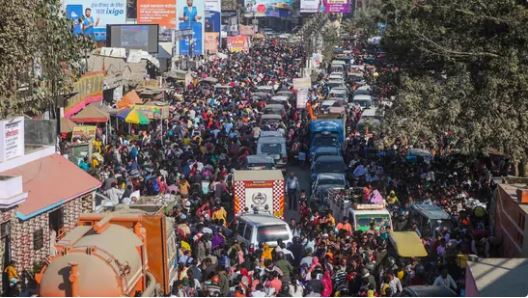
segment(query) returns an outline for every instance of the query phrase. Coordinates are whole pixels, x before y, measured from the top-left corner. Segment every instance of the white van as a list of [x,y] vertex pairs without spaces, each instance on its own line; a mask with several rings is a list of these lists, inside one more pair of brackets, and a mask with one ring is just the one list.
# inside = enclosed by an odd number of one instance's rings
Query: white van
[[287,245],[292,242],[293,236],[288,224],[284,221],[271,215],[261,214],[244,214],[237,218],[237,223],[234,228],[238,235],[236,238],[239,242],[243,242],[247,245],[253,244],[256,248],[260,243],[265,243],[271,246],[277,246],[277,241],[280,240]]
[[372,96],[371,95],[367,95],[359,94],[358,95],[354,95],[353,100],[353,104],[357,104],[363,109],[368,109],[372,106],[373,102]]

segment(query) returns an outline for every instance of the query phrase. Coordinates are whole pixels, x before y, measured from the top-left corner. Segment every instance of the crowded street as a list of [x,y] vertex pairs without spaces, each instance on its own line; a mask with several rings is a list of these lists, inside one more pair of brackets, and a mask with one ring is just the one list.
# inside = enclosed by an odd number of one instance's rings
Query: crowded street
[[[24,8],[27,18],[18,14],[14,0],[6,0],[6,21],[0,27],[0,57],[0,120],[0,259],[2,296],[99,297],[401,297],[527,296],[528,288],[523,279],[528,273],[528,223],[528,182],[526,53],[523,23],[528,24],[527,6],[514,1],[486,2],[382,1],[222,1],[110,0],[99,3],[86,0],[47,0]],[[40,36],[28,33],[39,27]]]
[[[494,242],[488,235],[489,229],[485,202],[489,201],[492,187],[488,168],[484,165],[474,168],[435,156],[424,149],[408,149],[394,141],[385,152],[376,150],[375,144],[380,138],[374,128],[361,128],[362,101],[323,107],[324,101],[338,93],[327,75],[320,75],[309,91],[309,110],[296,109],[292,80],[298,76],[305,53],[277,39],[268,39],[253,45],[248,53],[227,54],[225,59],[206,62],[192,72],[193,80],[187,87],[182,101],[173,101],[168,122],[126,130],[109,131],[105,143],[94,148],[104,159],[95,166],[91,162],[85,169],[103,182],[100,191],[114,204],[133,204],[135,191],[151,196],[163,196],[165,202],[172,203],[166,214],[175,220],[178,252],[176,260],[177,276],[172,289],[174,296],[398,296],[407,286],[422,285],[445,287],[444,293],[460,294],[464,282],[463,257],[469,253],[488,257],[493,254]],[[246,170],[267,172],[280,166],[274,161],[288,159],[283,171],[285,184],[283,216],[269,205],[235,210],[237,172]],[[339,119],[346,119],[339,128],[345,132],[323,127],[319,139],[313,124],[331,114],[336,109]],[[343,83],[353,90],[374,90],[376,82],[366,70],[363,82]],[[266,151],[280,158],[253,163],[250,157]],[[277,132],[267,138],[278,139],[267,148],[258,148],[265,132]],[[350,60],[355,67],[367,70],[361,56],[351,54]],[[416,238],[404,236],[401,243],[394,242],[401,231],[410,231]],[[320,166],[319,171],[314,164],[328,156],[338,158]],[[321,147],[336,146],[335,152],[315,154]],[[267,107],[274,106],[277,101],[281,107],[268,113]],[[372,101],[367,109],[375,109],[380,102]],[[258,226],[256,238],[251,236],[253,225]],[[279,222],[266,218],[274,216],[285,219]],[[280,148],[281,137],[286,146],[284,154]],[[283,103],[275,94],[286,94]],[[280,116],[267,121],[266,114]],[[349,54],[358,51],[351,47]]]

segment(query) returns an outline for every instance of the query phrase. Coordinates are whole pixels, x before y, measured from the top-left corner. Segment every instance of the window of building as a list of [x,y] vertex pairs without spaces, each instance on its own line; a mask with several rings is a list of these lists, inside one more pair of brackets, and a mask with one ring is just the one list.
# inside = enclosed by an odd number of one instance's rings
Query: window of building
[[33,232],[33,247],[35,251],[39,250],[44,247],[44,238],[43,229],[40,229]]

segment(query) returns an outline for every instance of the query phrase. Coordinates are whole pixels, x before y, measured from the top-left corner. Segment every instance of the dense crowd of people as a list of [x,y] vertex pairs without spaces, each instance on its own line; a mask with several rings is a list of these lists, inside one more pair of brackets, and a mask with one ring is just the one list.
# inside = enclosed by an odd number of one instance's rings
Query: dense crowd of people
[[[167,212],[175,219],[178,238],[177,279],[174,289],[174,296],[224,296],[247,297],[303,296],[316,297],[347,296],[397,296],[409,285],[436,285],[460,292],[464,266],[461,255],[471,253],[483,256],[492,256],[498,243],[489,234],[486,204],[489,200],[493,186],[490,172],[492,164],[479,163],[472,165],[436,155],[432,160],[407,161],[404,149],[396,140],[384,154],[374,153],[375,142],[383,136],[366,136],[351,129],[342,153],[350,167],[347,176],[352,186],[363,188],[366,199],[375,194],[391,209],[395,230],[414,230],[420,235],[428,252],[425,258],[401,258],[392,252],[389,237],[391,226],[376,227],[373,223],[367,232],[355,231],[346,217],[337,222],[333,214],[324,206],[309,203],[307,190],[297,185],[288,190],[288,195],[298,197],[288,205],[298,204],[299,220],[291,219],[289,223],[294,237],[293,243],[287,245],[279,241],[275,247],[263,244],[256,247],[238,242],[232,228],[232,171],[243,167],[247,156],[255,153],[255,142],[260,132],[259,117],[265,104],[265,98],[256,99],[251,95],[257,86],[267,85],[290,91],[292,79],[297,77],[306,54],[301,47],[289,46],[276,40],[253,44],[248,53],[229,53],[226,58],[206,61],[193,70],[194,81],[185,88],[183,100],[171,102],[171,118],[126,132],[116,131],[94,141],[94,151],[102,155],[102,161],[85,161],[79,165],[103,180],[102,191],[113,204],[134,202],[134,193],[138,191],[143,195],[161,196],[175,207]],[[452,224],[431,233],[407,216],[411,204],[426,201],[440,205],[452,216]],[[288,146],[294,154],[308,150],[308,117],[303,111],[292,108],[288,112],[284,130],[287,134]],[[321,76],[310,92],[310,104],[315,104],[328,93],[325,83],[325,76]],[[350,128],[359,118],[362,110],[357,107],[349,110]],[[213,78],[219,81],[211,84],[205,78]]]

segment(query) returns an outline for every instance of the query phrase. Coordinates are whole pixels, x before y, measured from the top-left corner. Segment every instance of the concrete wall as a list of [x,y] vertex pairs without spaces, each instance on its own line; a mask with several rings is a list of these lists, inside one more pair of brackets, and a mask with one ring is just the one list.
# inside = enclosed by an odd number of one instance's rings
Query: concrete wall
[[516,258],[521,257],[528,257],[528,219],[526,219],[526,213],[523,206],[513,199],[511,193],[511,185],[503,184],[499,184],[496,194],[495,201],[495,233],[498,239],[501,243],[500,250],[501,248],[500,255],[504,257]]

